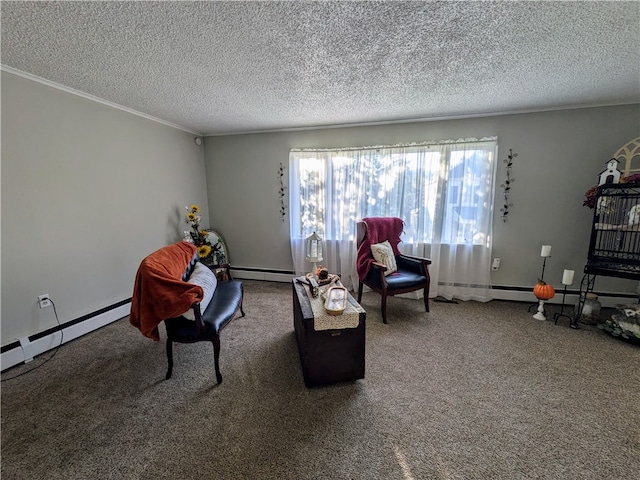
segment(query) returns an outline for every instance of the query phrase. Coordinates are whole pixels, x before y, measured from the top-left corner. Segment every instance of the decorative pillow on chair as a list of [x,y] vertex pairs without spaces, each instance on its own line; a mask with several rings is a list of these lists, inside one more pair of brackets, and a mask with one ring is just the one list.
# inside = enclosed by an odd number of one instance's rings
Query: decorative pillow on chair
[[394,253],[392,247],[388,241],[384,241],[384,242],[372,245],[371,244],[371,249],[373,256],[376,261],[385,265],[388,269],[383,274],[388,275],[396,271],[397,271],[397,265]]
[[[200,303],[200,310],[202,314],[204,312],[211,301],[217,286],[217,277],[208,267],[197,261],[194,266],[193,272],[188,279],[187,283],[198,285],[202,287],[204,295],[203,299]],[[181,316],[191,320],[195,320],[195,314],[192,308],[191,308]]]
[[185,271],[182,276],[182,281],[187,281],[193,272],[195,267],[195,264],[199,262],[199,256],[197,250],[196,251],[193,256],[186,268]]

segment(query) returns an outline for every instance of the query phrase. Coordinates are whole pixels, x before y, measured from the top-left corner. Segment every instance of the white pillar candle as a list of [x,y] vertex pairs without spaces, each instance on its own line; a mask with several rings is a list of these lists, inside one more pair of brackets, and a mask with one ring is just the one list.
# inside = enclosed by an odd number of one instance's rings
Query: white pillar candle
[[573,284],[574,276],[574,270],[569,270],[565,269],[563,273],[562,282],[562,284],[567,285],[571,285]]
[[551,246],[549,245],[544,245],[542,246],[541,255],[543,257],[550,257],[551,251]]

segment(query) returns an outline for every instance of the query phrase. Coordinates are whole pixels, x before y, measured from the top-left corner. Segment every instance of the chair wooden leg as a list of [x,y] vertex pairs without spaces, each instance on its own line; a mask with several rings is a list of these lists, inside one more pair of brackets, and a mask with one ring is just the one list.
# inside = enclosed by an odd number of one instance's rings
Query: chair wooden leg
[[361,302],[363,286],[363,282],[359,282],[358,294],[358,298],[357,300],[359,304]]
[[239,308],[241,313],[241,316],[244,317],[245,315],[243,308],[244,289],[244,288],[243,284],[241,287],[241,291],[242,295]]
[[167,380],[171,378],[172,374],[173,362],[173,350],[172,348],[173,344],[172,340],[168,338],[166,344],[166,348],[168,363],[168,368],[165,379]]
[[381,301],[381,308],[383,323],[387,325],[386,311],[387,299],[387,295],[383,294],[381,296],[382,300]]
[[219,335],[215,335],[212,341],[214,349],[214,362],[217,381],[218,385],[222,382],[222,378],[219,367],[220,342]]
[[428,298],[429,290],[429,285],[427,285],[424,290],[424,297],[425,309],[427,313],[430,311],[429,308]]

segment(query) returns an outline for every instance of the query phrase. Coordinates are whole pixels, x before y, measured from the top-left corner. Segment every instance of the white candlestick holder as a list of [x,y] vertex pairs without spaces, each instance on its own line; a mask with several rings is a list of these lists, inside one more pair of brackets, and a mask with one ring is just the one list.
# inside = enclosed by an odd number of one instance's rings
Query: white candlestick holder
[[533,315],[533,318],[538,319],[536,320],[546,321],[546,318],[544,308],[544,300],[540,299],[539,300],[537,312],[537,313]]
[[[543,261],[541,274],[539,279],[542,281],[544,280],[544,276],[546,264],[547,256],[542,255],[543,257]],[[540,305],[538,304],[531,304],[528,309],[528,312],[531,312],[534,308],[538,307],[538,312],[540,312]],[[546,318],[544,318],[544,313],[542,313],[542,317],[541,320],[546,320]],[[546,253],[550,253],[550,245],[549,247],[548,245],[549,249]],[[543,252],[541,253],[545,253],[544,249],[544,247],[548,247],[547,246],[543,246]],[[540,315],[540,313],[539,313],[535,315]],[[539,318],[534,316],[534,318]]]

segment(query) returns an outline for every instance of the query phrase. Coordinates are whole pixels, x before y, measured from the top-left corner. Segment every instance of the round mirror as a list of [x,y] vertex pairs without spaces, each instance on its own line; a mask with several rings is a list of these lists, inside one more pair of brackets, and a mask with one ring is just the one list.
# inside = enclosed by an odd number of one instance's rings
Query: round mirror
[[221,235],[216,231],[212,229],[207,229],[208,235],[208,239],[212,247],[212,251],[211,255],[209,255],[207,263],[213,265],[220,265],[229,263],[228,250],[225,242]]

